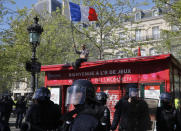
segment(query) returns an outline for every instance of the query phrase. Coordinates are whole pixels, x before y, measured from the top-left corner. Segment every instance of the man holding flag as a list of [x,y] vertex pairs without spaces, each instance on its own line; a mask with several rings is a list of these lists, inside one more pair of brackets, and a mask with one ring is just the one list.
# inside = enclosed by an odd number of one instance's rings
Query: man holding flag
[[89,52],[86,48],[86,46],[84,43],[82,46],[82,50],[80,51],[77,50],[75,45],[74,43],[74,47],[76,54],[79,54],[80,56],[80,58],[75,60],[77,61],[74,63],[72,63],[72,67],[73,65],[74,69],[78,69],[80,66],[82,62],[86,62],[88,58]]
[[85,45],[82,46],[82,50],[81,51],[77,51],[74,40],[73,31],[73,22],[72,24],[73,20],[75,22],[83,22],[96,21],[98,20],[97,15],[95,9],[91,8],[93,7],[79,5],[71,2],[66,1],[68,0],[63,0],[63,14],[67,19],[71,21],[72,35],[74,45],[74,49],[77,54],[80,54],[80,58],[75,61],[77,62],[73,63],[72,62],[72,67],[73,65],[74,69],[80,68],[78,67],[82,64],[80,63],[87,61],[88,55],[89,55],[89,51],[86,49]]

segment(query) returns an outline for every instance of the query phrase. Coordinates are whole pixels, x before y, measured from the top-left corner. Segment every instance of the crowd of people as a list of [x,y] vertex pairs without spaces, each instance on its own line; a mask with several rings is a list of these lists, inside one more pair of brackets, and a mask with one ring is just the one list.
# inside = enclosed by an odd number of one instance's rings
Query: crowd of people
[[[0,100],[0,131],[10,131],[9,124],[8,124],[10,116],[13,110],[12,109],[13,105],[15,105],[15,111],[17,119],[15,125],[22,131],[112,131],[116,130],[123,131],[144,131],[151,130],[151,125],[152,125],[149,114],[149,109],[147,104],[143,99],[139,97],[138,88],[136,83],[128,84],[126,86],[126,92],[124,96],[116,103],[113,119],[111,124],[110,115],[110,109],[106,106],[108,95],[104,92],[100,92],[96,93],[94,89],[93,85],[90,81],[81,79],[79,80],[75,80],[71,86],[67,88],[66,101],[66,106],[73,105],[73,110],[69,111],[64,114],[61,114],[61,109],[59,105],[53,103],[50,99],[51,94],[49,88],[41,87],[37,89],[32,97],[33,103],[27,108],[27,102],[24,96],[19,96],[15,103],[9,95],[3,95]],[[173,98],[171,94],[165,92],[160,94],[161,107],[157,107],[156,118],[156,131],[181,131],[181,109],[180,105],[179,100],[175,100],[175,104],[173,101]]]
[[14,99],[14,100],[12,99],[10,94],[6,93],[6,94],[1,95],[0,102],[0,131],[8,131],[10,130],[9,125],[9,121],[11,114],[15,116],[17,116],[15,126],[17,127],[15,128],[20,128],[21,126],[22,121],[24,116],[26,112],[27,106],[27,100],[25,100],[25,96],[19,96]]

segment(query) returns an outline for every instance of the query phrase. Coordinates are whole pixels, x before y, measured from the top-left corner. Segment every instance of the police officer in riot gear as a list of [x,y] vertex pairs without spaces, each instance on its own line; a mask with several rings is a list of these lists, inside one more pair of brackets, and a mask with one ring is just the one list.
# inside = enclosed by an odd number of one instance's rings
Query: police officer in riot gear
[[12,111],[12,106],[13,108],[14,103],[10,95],[11,94],[4,94],[3,98],[3,102],[5,106],[5,113],[4,111],[5,122],[8,124],[10,116]]
[[111,124],[110,123],[110,111],[108,107],[106,106],[107,100],[108,97],[106,93],[102,92],[98,92],[100,93],[96,93],[96,98],[99,103],[106,108],[104,110],[102,113],[102,116],[100,120],[101,123],[103,128],[105,128],[103,130],[109,131],[110,129]]
[[3,99],[3,95],[0,99],[0,131],[10,131],[9,125],[5,119],[5,111],[6,109],[5,104]]
[[17,116],[16,121],[16,128],[22,127],[21,126],[24,115],[26,111],[26,105],[25,96],[21,96],[17,99],[19,100],[16,102],[16,112]]
[[[69,112],[62,117],[63,120],[65,120],[62,131],[100,131],[102,126],[99,121],[102,115],[103,114],[101,114],[104,108],[104,107],[97,103],[95,96],[95,93],[94,88],[91,82],[87,80],[79,79],[81,80],[75,80],[72,85],[73,86],[68,87],[67,91],[67,95],[66,104],[70,105],[70,104],[74,105],[75,109]],[[72,116],[76,115],[76,117],[75,118]]]
[[128,101],[129,97],[129,88],[137,88],[137,84],[135,83],[130,83],[132,84],[127,84],[125,90],[125,95],[116,103],[115,108],[114,117],[112,122],[111,129],[114,130],[116,129],[120,120],[121,115],[122,111],[121,113],[123,106],[123,104]]
[[[116,121],[114,120],[113,119],[112,127],[111,125],[111,130],[115,130],[117,127],[118,122],[119,122],[120,120],[119,131],[145,131],[149,129],[150,127],[150,120],[148,106],[146,102],[140,98],[138,96],[138,89],[136,88],[130,88],[135,86],[134,84],[130,84],[129,91],[129,97],[128,99],[124,99],[120,102],[117,103],[121,105],[117,105],[116,111],[114,111],[118,113],[116,114],[114,114],[114,119],[115,119],[116,117]],[[115,116],[116,115],[118,116]]]
[[161,107],[158,107],[157,110],[156,116],[157,124],[156,122],[157,131],[174,131],[176,128],[176,112],[172,104],[172,98],[171,94],[164,92],[166,93],[161,93],[160,96],[161,103]]
[[35,103],[30,106],[28,110],[26,115],[25,122],[21,127],[21,131],[51,131],[55,130],[59,127],[61,114],[60,114],[61,112],[58,106],[59,105],[54,104],[50,99],[50,93],[49,89],[44,87],[39,87],[35,92],[32,99],[33,99]]

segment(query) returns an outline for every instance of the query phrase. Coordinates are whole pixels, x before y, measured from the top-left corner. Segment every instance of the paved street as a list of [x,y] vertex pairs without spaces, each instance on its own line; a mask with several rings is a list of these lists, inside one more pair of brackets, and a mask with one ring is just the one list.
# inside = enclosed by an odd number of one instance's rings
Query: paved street
[[15,124],[16,118],[12,116],[11,117],[9,121],[9,123],[11,131],[21,131],[18,129],[16,129]]

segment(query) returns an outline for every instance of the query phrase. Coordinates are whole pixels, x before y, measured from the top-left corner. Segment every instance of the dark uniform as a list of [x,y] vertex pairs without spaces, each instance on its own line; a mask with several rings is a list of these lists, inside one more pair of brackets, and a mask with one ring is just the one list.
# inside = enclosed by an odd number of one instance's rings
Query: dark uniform
[[160,97],[161,103],[161,107],[158,107],[157,110],[156,116],[157,124],[156,122],[157,131],[174,131],[176,128],[176,111],[172,105],[172,98],[170,94],[168,93],[161,93]]
[[5,104],[3,100],[3,96],[0,100],[0,131],[10,131],[9,125],[8,124],[5,120],[5,109],[6,111],[5,107],[6,109]]
[[9,125],[4,121],[2,120],[0,120],[0,131],[10,131]]
[[107,100],[108,97],[106,93],[102,92],[98,92],[100,93],[96,93],[96,98],[99,103],[103,106],[104,106],[103,112],[102,110],[101,113],[102,114],[100,120],[101,123],[103,128],[105,128],[101,130],[104,130],[109,131],[111,126],[110,119],[110,111],[108,107],[106,106]]
[[120,120],[119,131],[145,131],[149,129],[150,127],[150,120],[148,106],[146,102],[140,98],[138,98],[138,93],[136,88],[129,88],[129,98],[125,97],[119,101],[116,105],[116,110],[114,114],[114,119],[112,124],[111,129],[114,130],[116,129],[119,122]]
[[12,108],[14,104],[14,102],[10,96],[9,94],[5,94],[3,100],[3,102],[5,106],[5,113],[4,111],[5,122],[8,123],[9,121],[10,116],[12,111]]
[[3,95],[2,98],[0,100],[0,120],[5,120],[5,112],[6,108],[5,110],[6,106],[5,108],[5,103],[3,99]]
[[125,103],[128,101],[129,97],[130,96],[126,95],[116,103],[115,108],[114,117],[112,123],[111,129],[114,130],[117,128],[118,123],[119,123],[122,111],[123,105]]
[[16,128],[20,128],[22,123],[23,118],[26,111],[26,104],[25,97],[24,96],[20,96],[17,102],[16,103],[16,112],[17,116],[16,123]]
[[56,130],[60,125],[60,115],[61,111],[59,109],[58,105],[54,104],[50,99],[50,92],[47,88],[41,87],[36,90],[34,95],[33,98],[34,99],[36,103],[31,105],[27,112],[25,122],[26,120],[26,123],[22,125],[22,126],[21,130],[25,131],[29,130],[27,131],[49,131]]
[[176,111],[176,123],[177,121],[176,126],[176,131],[181,131],[181,107],[179,107]]
[[[94,88],[91,82],[87,80],[76,80],[72,85],[72,86],[67,89],[67,95],[66,104],[73,104],[75,108],[74,110],[69,112],[62,117],[62,120],[64,120],[64,124],[62,128],[62,131],[104,131],[101,125],[100,120],[102,116],[102,114],[101,114],[104,108],[104,106],[102,106],[98,103],[97,102],[95,98],[95,93]],[[73,117],[76,113],[76,117],[75,118]]]

